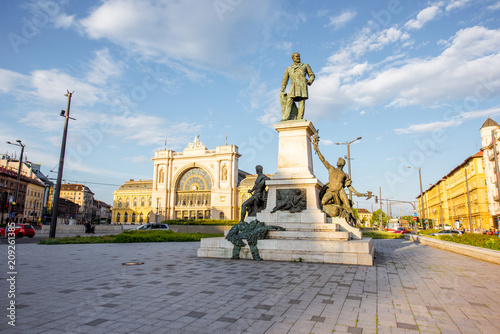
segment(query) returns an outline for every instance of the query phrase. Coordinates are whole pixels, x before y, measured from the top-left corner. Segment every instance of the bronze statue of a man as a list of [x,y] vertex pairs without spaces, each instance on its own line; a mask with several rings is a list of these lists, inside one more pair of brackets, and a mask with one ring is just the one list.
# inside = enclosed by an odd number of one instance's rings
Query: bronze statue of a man
[[339,216],[345,218],[349,224],[354,225],[355,221],[354,213],[352,208],[352,204],[347,196],[344,188],[346,187],[352,191],[352,193],[359,197],[367,197],[368,199],[372,196],[370,192],[363,194],[356,191],[352,186],[352,182],[350,176],[342,170],[345,165],[345,161],[343,158],[339,158],[337,162],[337,167],[331,166],[321,153],[318,147],[319,139],[318,132],[314,136],[313,144],[315,152],[317,153],[319,158],[327,169],[329,173],[329,182],[325,185],[326,191],[321,199],[321,203],[323,207],[323,211],[333,218]]
[[[295,100],[298,104],[297,119],[304,119],[305,101],[308,97],[308,85],[312,84],[315,78],[315,76],[310,67],[309,64],[301,63],[300,54],[296,52],[292,56],[294,63],[286,69],[282,83],[281,88],[280,100],[282,101],[282,121],[289,119]],[[290,78],[290,88],[287,97],[285,91],[285,90]]]
[[249,216],[253,214],[258,210],[265,208],[266,203],[265,202],[266,189],[265,181],[270,179],[263,172],[263,167],[257,164],[256,168],[257,178],[254,185],[252,189],[248,190],[249,193],[253,193],[253,195],[249,198],[242,204],[241,211],[241,217],[240,221],[243,222],[248,210]]

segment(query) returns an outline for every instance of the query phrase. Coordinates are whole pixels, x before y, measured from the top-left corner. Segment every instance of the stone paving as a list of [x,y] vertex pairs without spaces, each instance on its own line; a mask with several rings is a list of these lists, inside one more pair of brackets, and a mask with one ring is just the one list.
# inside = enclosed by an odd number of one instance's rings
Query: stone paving
[[[7,245],[0,245],[0,280],[1,302],[0,332],[5,333],[280,333],[500,333],[500,266],[400,239],[396,240],[375,240],[376,258],[374,267],[309,263],[196,258],[198,243],[99,244],[89,245],[51,245],[23,244],[16,247],[16,328],[7,325]],[[145,262],[141,265],[124,266],[124,262]]]

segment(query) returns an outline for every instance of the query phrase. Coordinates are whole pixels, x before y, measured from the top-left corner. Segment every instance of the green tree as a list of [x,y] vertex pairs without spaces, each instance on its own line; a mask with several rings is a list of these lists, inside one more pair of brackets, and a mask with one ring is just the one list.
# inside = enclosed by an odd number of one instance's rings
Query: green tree
[[[370,220],[371,225],[379,225],[380,220],[379,215],[380,217],[380,209],[379,209],[375,211],[374,211]],[[382,210],[382,217],[384,226],[386,226],[386,225],[388,218],[384,212]]]

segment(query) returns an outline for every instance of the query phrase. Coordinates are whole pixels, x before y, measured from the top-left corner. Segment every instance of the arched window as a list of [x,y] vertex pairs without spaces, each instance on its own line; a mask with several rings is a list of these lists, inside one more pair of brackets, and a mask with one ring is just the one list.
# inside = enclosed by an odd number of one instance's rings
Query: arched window
[[218,219],[224,220],[225,218],[224,212],[220,212],[220,216],[219,214],[220,218]]
[[132,215],[131,219],[131,223],[132,221],[134,223],[136,220],[136,216],[135,211]]
[[122,198],[119,198],[118,201],[118,207],[122,207],[123,202]]
[[125,213],[124,216],[124,222],[127,223],[128,221],[128,213]]
[[139,222],[141,222],[142,224],[143,220],[143,213],[140,213],[139,218]]
[[149,206],[150,208],[152,204],[152,200],[150,196],[149,198]]
[[145,197],[142,197],[141,200],[141,206],[144,207],[145,205]]
[[128,207],[130,206],[130,199],[128,198],[126,198],[126,202],[125,206]]
[[120,222],[121,217],[120,213],[117,213],[116,218],[116,222]]
[[137,200],[136,196],[135,198],[134,196],[133,202],[133,206],[136,207],[137,207],[137,202],[138,204]]

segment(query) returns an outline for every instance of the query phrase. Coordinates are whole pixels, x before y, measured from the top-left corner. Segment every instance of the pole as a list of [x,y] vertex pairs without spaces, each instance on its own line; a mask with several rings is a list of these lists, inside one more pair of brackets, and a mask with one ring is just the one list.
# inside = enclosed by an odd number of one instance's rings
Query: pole
[[[422,168],[418,168],[419,173],[420,187],[421,198],[422,210],[422,227],[426,226],[425,225],[425,216],[424,203],[422,186],[421,169]],[[415,224],[415,234],[417,231],[417,224]]]
[[[350,143],[351,142],[347,143],[347,150],[348,166],[348,170],[349,178],[351,178],[351,165],[350,160],[351,162],[350,153]],[[352,201],[352,192],[350,188],[349,189],[349,200]],[[351,180],[352,182],[352,179]]]
[[[496,180],[497,192],[499,199],[498,201],[500,201],[500,183],[499,185],[500,178],[498,160],[497,154],[496,141],[495,130],[492,130],[492,136],[493,152],[494,160],[495,166],[494,164]],[[493,218],[496,220],[499,218]]]
[[444,227],[444,220],[443,216],[442,203],[440,189],[440,184],[437,185],[438,187],[439,205],[440,207],[440,219]]
[[62,141],[58,172],[56,187],[53,197],[52,214],[51,224],[50,229],[49,238],[55,238],[56,232],[57,222],[58,208],[62,178],[64,162],[67,135],[70,111],[70,107],[71,99],[73,92],[66,91],[68,93],[64,95],[68,97],[67,107],[65,115],[65,121]]
[[469,219],[469,223],[471,234],[473,230],[472,231],[473,226],[472,219],[470,201],[469,189],[468,184],[468,179],[466,167],[464,168],[466,185],[467,198],[468,206]]
[[381,191],[381,187],[379,187],[380,205],[379,219],[380,223],[379,228],[380,231],[383,231],[383,223],[382,206],[382,200]]

